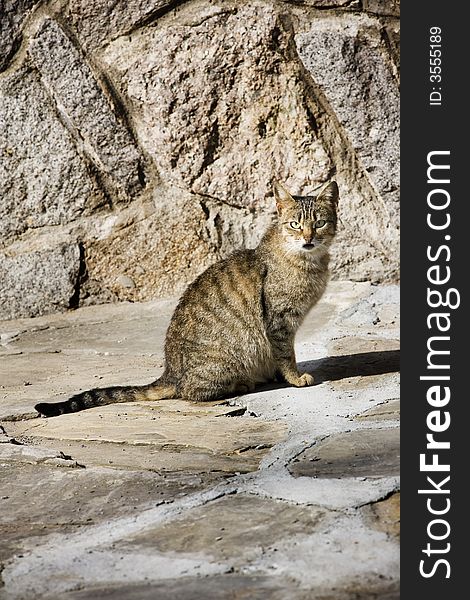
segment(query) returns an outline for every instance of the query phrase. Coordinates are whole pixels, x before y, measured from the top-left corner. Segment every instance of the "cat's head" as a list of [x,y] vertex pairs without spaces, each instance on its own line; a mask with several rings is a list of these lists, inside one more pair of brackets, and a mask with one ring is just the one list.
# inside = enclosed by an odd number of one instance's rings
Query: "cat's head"
[[306,253],[321,248],[327,248],[331,243],[336,232],[337,216],[337,208],[339,197],[337,182],[331,181],[322,186],[317,193],[311,196],[292,196],[281,183],[274,183],[274,191],[279,219],[279,224],[287,249],[292,252]]

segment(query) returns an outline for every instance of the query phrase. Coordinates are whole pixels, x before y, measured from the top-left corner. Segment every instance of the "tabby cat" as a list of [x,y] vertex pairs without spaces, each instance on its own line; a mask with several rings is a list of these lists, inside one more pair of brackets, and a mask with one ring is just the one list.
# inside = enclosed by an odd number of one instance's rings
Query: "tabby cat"
[[288,383],[297,387],[313,385],[312,374],[299,372],[294,354],[294,337],[305,316],[322,295],[328,280],[329,247],[335,235],[337,220],[338,189],[335,182],[328,182],[313,196],[293,196],[278,182],[274,188],[278,217],[277,222],[269,227],[256,249],[241,250],[211,266],[187,288],[175,310],[167,331],[165,345],[165,369],[163,375],[151,384],[136,387],[130,386],[95,389],[78,394],[64,402],[36,404],[35,409],[44,416],[53,416],[112,403],[145,400],[155,400],[175,397],[198,401],[207,401],[253,390],[256,384],[281,376]]

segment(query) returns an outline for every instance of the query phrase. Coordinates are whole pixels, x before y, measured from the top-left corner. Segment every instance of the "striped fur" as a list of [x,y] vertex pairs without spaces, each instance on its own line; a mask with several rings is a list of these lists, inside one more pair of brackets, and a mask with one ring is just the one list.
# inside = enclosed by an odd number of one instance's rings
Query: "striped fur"
[[329,247],[336,232],[338,189],[335,182],[329,182],[316,195],[308,197],[291,196],[282,185],[277,183],[274,190],[279,218],[266,232],[257,248],[238,251],[228,258],[211,266],[187,288],[174,312],[167,331],[165,343],[165,371],[161,378],[148,385],[137,387],[128,386],[96,389],[79,394],[62,403],[39,403],[35,408],[44,416],[54,416],[112,403],[179,397],[195,401],[214,400],[232,394],[252,390],[258,384],[280,375],[293,386],[311,385],[314,379],[310,373],[299,373],[294,355],[294,337],[305,316],[325,291],[328,279]]
[[143,386],[120,386],[90,390],[73,396],[66,401],[55,403],[40,403],[35,406],[35,409],[44,416],[57,416],[63,414],[76,412],[93,407],[102,406],[113,403],[121,403],[133,401],[156,400],[174,397],[176,391],[174,385],[166,385],[157,380],[156,382]]

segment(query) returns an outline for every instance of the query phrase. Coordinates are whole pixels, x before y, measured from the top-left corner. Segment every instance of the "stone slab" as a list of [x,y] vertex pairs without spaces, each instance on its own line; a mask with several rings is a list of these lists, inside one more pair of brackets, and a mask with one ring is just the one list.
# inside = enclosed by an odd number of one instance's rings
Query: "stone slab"
[[38,0],[2,0],[2,12],[0,22],[0,71],[6,69],[10,61],[21,43],[21,30],[23,23],[31,10],[38,2]]
[[367,522],[371,527],[388,535],[398,540],[400,539],[400,492],[395,492],[385,499],[374,502],[364,507],[362,510]]
[[58,417],[5,423],[4,427],[8,434],[20,441],[34,440],[36,444],[62,448],[81,463],[129,468],[156,469],[173,470],[177,468],[207,471],[247,472],[256,469],[261,457],[276,443],[283,439],[286,429],[285,425],[247,416],[232,417],[233,410],[225,404],[201,403],[197,404],[178,400],[167,400],[157,402],[124,404],[101,407]]
[[[21,69],[5,75],[0,82],[0,121],[2,125],[2,135],[0,139],[0,189],[2,197],[0,208],[0,247],[4,247],[7,243],[30,229],[63,225],[74,221],[82,215],[87,215],[95,206],[104,203],[102,190],[90,170],[86,159],[75,145],[73,136],[58,116],[55,106],[41,82],[39,74],[30,63],[26,63]],[[14,311],[7,318],[22,316],[26,311],[18,313]],[[44,286],[51,285],[53,281],[51,273],[51,280],[45,279]],[[37,311],[28,316],[37,316]]]
[[[149,383],[161,374],[163,363],[163,343],[167,324],[176,302],[173,300],[134,305],[125,303],[98,307],[85,307],[76,311],[32,319],[20,319],[12,321],[0,321],[0,419],[9,416],[30,413],[35,403],[42,401],[60,401],[81,390],[112,385],[135,385]],[[130,368],[123,369],[124,364]]]
[[377,586],[373,589],[369,586],[352,585],[345,589],[335,589],[334,595],[318,592],[318,590],[298,586],[293,582],[289,582],[283,577],[269,575],[229,574],[201,577],[185,577],[166,581],[159,584],[136,585],[130,586],[123,585],[112,587],[89,588],[64,594],[64,600],[89,600],[93,599],[114,600],[156,600],[278,600],[364,600],[400,600],[399,586],[385,583]]
[[393,399],[388,401],[387,401],[356,416],[354,419],[358,421],[376,421],[399,420],[400,416],[400,399]]
[[53,248],[41,251],[24,253],[19,256],[8,256],[0,251],[0,319],[25,316],[37,316],[52,311],[65,310],[71,307],[75,295],[80,268],[80,252],[78,244],[60,244]]
[[334,435],[306,450],[297,457],[289,469],[294,476],[338,478],[351,477],[385,477],[399,474],[399,428],[383,428],[385,429],[361,430]]
[[143,506],[152,506],[165,502],[172,502],[181,496],[197,491],[221,478],[211,473],[171,473],[161,474],[144,471],[118,471],[114,469],[70,468],[64,466],[67,461],[63,459],[62,466],[56,466],[42,462],[31,464],[8,460],[9,456],[2,452],[2,445],[0,449],[0,527],[2,535],[0,563],[15,554],[21,554],[33,545],[43,543],[39,538],[53,534],[74,532],[85,526],[89,526],[141,511]]
[[276,547],[282,540],[292,538],[298,535],[309,535],[317,528],[326,511],[310,506],[300,507],[265,499],[238,494],[225,497],[193,510],[190,515],[144,532],[126,541],[127,545],[168,553],[203,554],[215,561],[224,561],[230,558],[231,564],[235,569],[258,558],[266,551],[276,551]]
[[158,599],[165,600],[169,599],[182,600],[285,600],[310,600],[310,593],[305,590],[296,589],[279,578],[260,575],[229,574],[210,576],[202,578],[192,577],[185,577],[174,579],[158,584],[151,584],[136,586],[122,586],[110,588],[90,588],[75,592],[69,592],[63,596],[64,600],[88,600],[92,598],[99,598],[105,600],[153,600]]
[[64,114],[64,119],[73,135],[80,139],[79,145],[83,145],[83,150],[89,157],[92,163],[96,163],[103,177],[109,180],[118,199],[127,200],[142,189],[142,180],[143,158],[128,129],[117,117],[111,98],[107,96],[87,62],[57,22],[46,18],[42,23],[31,42],[28,51],[41,76],[41,82],[55,101],[60,112]]

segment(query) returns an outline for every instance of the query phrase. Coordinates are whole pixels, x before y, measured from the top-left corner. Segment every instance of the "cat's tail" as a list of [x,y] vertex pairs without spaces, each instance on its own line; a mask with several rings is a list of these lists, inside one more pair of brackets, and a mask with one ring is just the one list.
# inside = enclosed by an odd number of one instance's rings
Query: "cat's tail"
[[49,417],[63,414],[76,412],[90,408],[116,403],[151,400],[158,400],[176,397],[176,386],[165,381],[163,377],[147,385],[141,386],[118,386],[114,387],[93,389],[73,396],[66,401],[54,403],[42,403],[36,404],[34,408],[43,416]]

